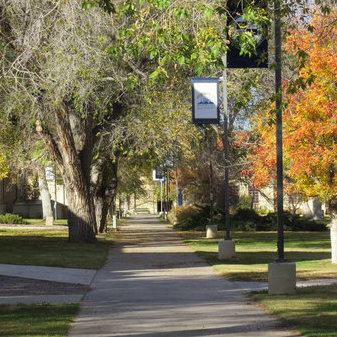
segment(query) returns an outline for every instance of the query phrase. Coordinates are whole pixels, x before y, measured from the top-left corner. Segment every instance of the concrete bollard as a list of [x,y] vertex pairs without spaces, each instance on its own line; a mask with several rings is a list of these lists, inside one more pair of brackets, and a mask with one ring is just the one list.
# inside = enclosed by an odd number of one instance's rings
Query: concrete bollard
[[117,222],[116,215],[113,215],[112,219],[113,217],[113,229],[116,230],[117,230]]
[[47,216],[45,220],[46,227],[47,226],[53,226],[54,224],[54,218],[51,216]]
[[217,225],[206,225],[206,238],[217,238]]
[[273,294],[296,294],[296,264],[292,262],[275,262],[268,264],[268,293],[272,295]]
[[218,244],[218,258],[221,259],[231,259],[235,258],[235,242],[232,240],[220,240]]

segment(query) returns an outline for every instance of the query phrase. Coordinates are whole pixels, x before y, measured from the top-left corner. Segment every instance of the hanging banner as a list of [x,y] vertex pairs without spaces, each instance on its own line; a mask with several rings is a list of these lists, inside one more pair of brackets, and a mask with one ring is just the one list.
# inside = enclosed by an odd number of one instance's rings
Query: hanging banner
[[[268,42],[262,33],[264,27],[260,27],[246,20],[243,16],[243,7],[249,3],[248,1],[236,0],[227,0],[227,8],[229,13],[227,22],[228,38],[230,42],[228,47],[229,47],[227,54],[227,68],[268,68]],[[255,51],[251,50],[251,55],[241,53],[241,43],[240,34],[248,33],[254,36],[255,44]],[[257,5],[261,2],[261,7],[263,7],[262,1],[256,1]]]
[[192,122],[195,124],[219,124],[219,99],[220,95],[219,90],[219,78],[192,78],[191,82],[192,86]]

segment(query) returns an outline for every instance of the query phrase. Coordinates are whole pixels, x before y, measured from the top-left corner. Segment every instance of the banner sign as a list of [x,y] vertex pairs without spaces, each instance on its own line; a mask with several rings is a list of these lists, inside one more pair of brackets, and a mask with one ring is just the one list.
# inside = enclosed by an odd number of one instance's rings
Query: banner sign
[[[227,8],[230,14],[228,17],[227,25],[227,29],[229,33],[228,39],[230,42],[227,54],[227,68],[268,68],[268,42],[261,32],[263,27],[260,27],[247,21],[242,17],[243,11],[242,6],[249,2],[238,0],[227,0]],[[241,54],[240,33],[250,32],[254,37],[255,41],[255,54],[253,50],[251,55],[245,54]],[[259,1],[257,1],[258,6]]]
[[191,82],[192,86],[192,122],[195,124],[219,124],[219,95],[220,97],[219,88],[219,78],[192,78]]
[[165,173],[162,167],[158,167],[152,170],[153,183],[154,182],[164,182],[165,180]]
[[54,173],[54,169],[53,166],[45,166],[45,172],[46,180],[49,181],[54,181],[55,177]]

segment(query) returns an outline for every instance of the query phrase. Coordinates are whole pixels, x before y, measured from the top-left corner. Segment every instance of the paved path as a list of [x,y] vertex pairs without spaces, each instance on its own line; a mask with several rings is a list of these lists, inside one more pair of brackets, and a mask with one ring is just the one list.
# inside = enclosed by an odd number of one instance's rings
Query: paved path
[[90,284],[97,270],[93,270],[70,268],[65,268],[38,266],[20,265],[0,264],[0,304],[12,304],[23,303],[27,304],[36,303],[51,303],[55,304],[62,303],[69,303],[80,302],[86,293],[90,288]]
[[227,281],[219,275],[185,245],[181,243],[180,239],[164,225],[160,224],[153,216],[131,218],[127,225],[123,226],[119,234],[121,241],[111,251],[106,265],[96,275],[92,284],[92,289],[86,296],[82,304],[80,313],[72,327],[69,337],[126,337],[184,337],[215,336],[284,337],[294,337],[299,335],[282,327],[280,323],[247,301],[243,295],[245,291],[239,284]]
[[66,283],[88,285],[92,282],[92,280],[96,273],[96,270],[86,269],[71,268],[51,267],[42,266],[20,265],[0,264],[0,275],[4,275],[11,276],[28,278],[32,279],[50,281]]

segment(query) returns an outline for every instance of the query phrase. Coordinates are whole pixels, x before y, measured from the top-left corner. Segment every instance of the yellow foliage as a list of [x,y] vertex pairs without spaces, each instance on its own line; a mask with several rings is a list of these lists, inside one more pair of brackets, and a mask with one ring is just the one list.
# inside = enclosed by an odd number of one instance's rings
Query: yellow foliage
[[4,154],[0,153],[0,178],[4,178],[7,177],[8,173],[8,169],[6,165],[6,159]]

